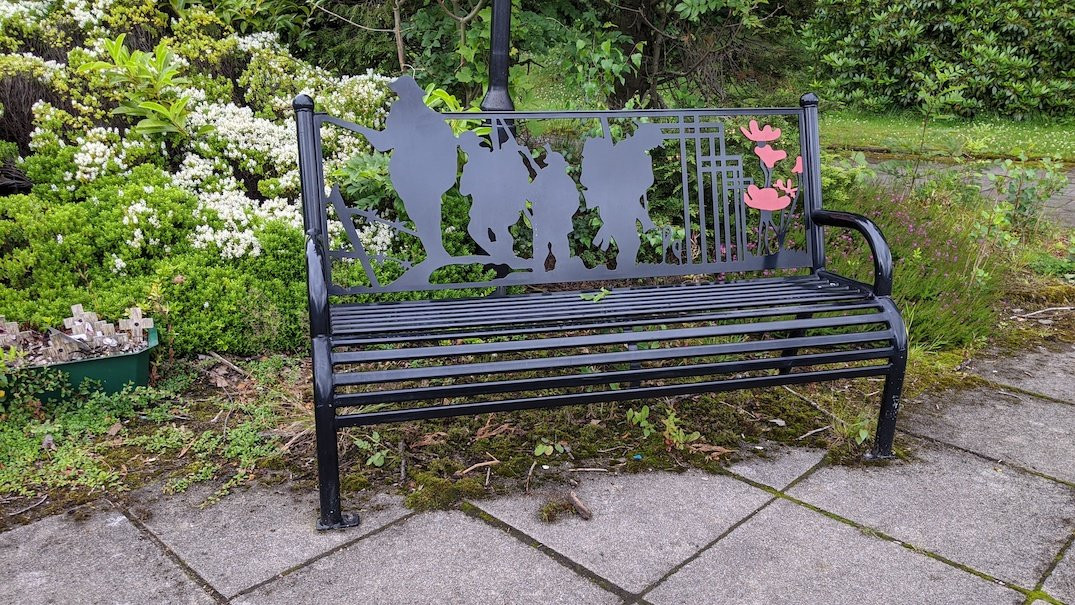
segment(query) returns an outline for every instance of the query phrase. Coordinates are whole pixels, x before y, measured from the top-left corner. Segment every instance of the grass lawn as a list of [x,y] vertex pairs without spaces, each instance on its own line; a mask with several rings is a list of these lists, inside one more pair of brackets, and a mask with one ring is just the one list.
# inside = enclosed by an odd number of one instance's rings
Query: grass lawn
[[[1019,122],[992,117],[965,121],[935,121],[929,127],[925,148],[926,152],[960,154],[985,158],[1017,156],[1020,149],[1031,157],[1049,156],[1067,163],[1075,162],[1075,121],[1070,119],[1042,120]],[[820,127],[822,145],[831,149],[857,149],[906,154],[916,152],[921,133],[921,116],[911,112],[872,114],[848,110],[822,112]]]

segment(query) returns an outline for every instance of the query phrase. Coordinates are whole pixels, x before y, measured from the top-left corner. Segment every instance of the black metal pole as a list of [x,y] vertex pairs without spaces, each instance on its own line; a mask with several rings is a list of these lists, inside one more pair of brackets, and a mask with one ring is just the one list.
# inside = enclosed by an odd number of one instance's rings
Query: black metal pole
[[510,37],[511,0],[493,0],[491,30],[491,45],[489,67],[489,88],[486,95],[481,104],[482,109],[488,111],[513,111],[514,107],[508,88]]

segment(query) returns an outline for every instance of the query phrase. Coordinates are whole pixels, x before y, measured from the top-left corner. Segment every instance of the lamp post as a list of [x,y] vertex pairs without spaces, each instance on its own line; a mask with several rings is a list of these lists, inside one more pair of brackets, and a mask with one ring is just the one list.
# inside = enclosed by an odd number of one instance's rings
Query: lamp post
[[488,111],[513,111],[514,107],[508,88],[508,81],[510,36],[511,0],[493,0],[491,30],[491,47],[489,67],[489,89],[481,104],[482,109]]

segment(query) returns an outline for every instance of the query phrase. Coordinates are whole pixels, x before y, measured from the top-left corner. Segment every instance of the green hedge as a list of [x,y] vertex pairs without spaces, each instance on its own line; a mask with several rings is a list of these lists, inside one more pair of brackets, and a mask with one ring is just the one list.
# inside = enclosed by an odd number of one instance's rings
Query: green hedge
[[962,93],[963,100],[951,108],[964,116],[986,111],[1018,118],[1031,114],[1070,114],[1075,112],[1075,7],[1067,0],[820,0],[803,36],[813,53],[815,86],[829,96],[872,109],[920,105],[921,95],[940,92],[952,85]]

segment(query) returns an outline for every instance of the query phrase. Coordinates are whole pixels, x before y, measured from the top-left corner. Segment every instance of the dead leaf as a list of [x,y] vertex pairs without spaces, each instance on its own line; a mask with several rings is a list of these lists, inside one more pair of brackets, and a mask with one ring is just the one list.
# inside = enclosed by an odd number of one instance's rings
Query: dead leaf
[[46,434],[42,441],[41,448],[47,450],[53,451],[57,449],[54,441],[54,437],[50,434]]
[[488,425],[484,426],[476,433],[475,440],[488,439],[503,434],[516,432],[517,430],[511,423],[505,423],[493,428],[489,429]]
[[108,436],[113,437],[115,436],[122,430],[123,426],[121,422],[116,422],[109,428],[107,432]]
[[693,452],[703,454],[713,460],[718,460],[721,456],[735,451],[721,446],[701,443],[694,443],[689,446]]
[[444,432],[437,432],[426,434],[413,443],[411,447],[426,447],[434,445],[439,445],[444,443],[444,438],[448,435]]
[[773,418],[775,419],[771,419],[768,421],[780,427],[785,427],[787,423],[783,420],[779,418]]

